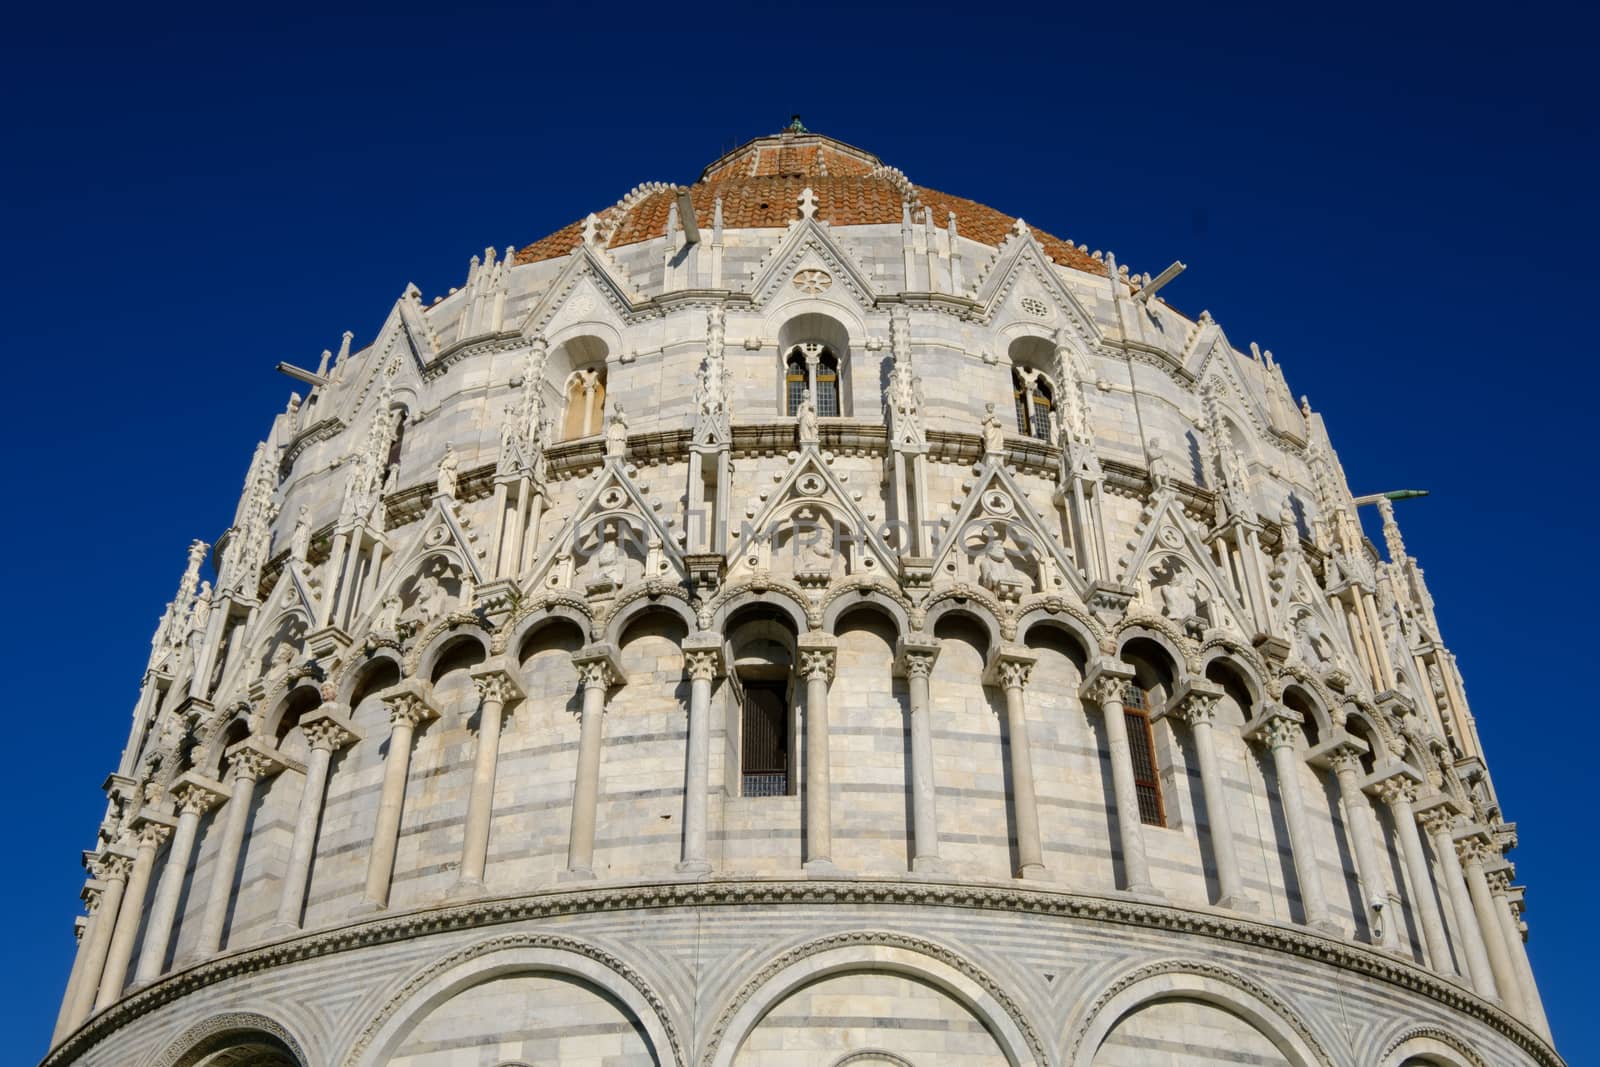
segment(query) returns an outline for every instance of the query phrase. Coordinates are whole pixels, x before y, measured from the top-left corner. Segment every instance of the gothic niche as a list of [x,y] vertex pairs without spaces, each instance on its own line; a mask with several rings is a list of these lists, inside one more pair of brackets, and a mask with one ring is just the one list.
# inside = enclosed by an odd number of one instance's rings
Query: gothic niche
[[283,617],[271,635],[262,645],[258,661],[258,675],[265,677],[284,674],[301,659],[305,636],[310,628],[304,616],[291,613]]
[[848,529],[825,508],[815,505],[806,505],[793,509],[771,532],[769,565],[772,573],[793,577],[800,586],[811,588],[825,587],[835,579],[854,572],[856,565],[851,553],[857,546],[847,539]]
[[1222,623],[1221,611],[1212,589],[1189,565],[1177,556],[1168,556],[1151,567],[1149,581],[1152,599],[1159,613],[1187,632],[1197,637],[1210,628]]
[[381,604],[374,625],[374,632],[384,636],[407,637],[448,614],[452,604],[463,603],[468,583],[462,578],[460,568],[442,553],[435,553],[424,558],[414,575],[402,582],[397,590]]
[[969,524],[962,539],[966,573],[959,576],[964,581],[974,581],[1001,601],[1015,603],[1040,588],[1040,567],[1034,545],[1026,532],[1015,524],[998,519]]
[[593,598],[613,596],[626,586],[643,578],[646,574],[657,573],[660,567],[652,569],[652,561],[660,559],[661,544],[636,517],[625,513],[602,513],[584,524],[574,538],[575,562],[578,578],[577,586]]
[[1291,618],[1295,654],[1306,665],[1316,671],[1326,671],[1334,666],[1336,647],[1315,612],[1302,606],[1294,609]]

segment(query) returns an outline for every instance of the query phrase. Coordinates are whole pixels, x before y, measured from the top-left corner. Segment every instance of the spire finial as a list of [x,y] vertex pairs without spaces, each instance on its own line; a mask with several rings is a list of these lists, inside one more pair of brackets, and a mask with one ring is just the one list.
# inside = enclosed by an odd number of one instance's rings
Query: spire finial
[[809,132],[807,128],[803,123],[800,115],[798,113],[791,115],[791,121],[785,129],[785,132],[798,133],[804,133]]

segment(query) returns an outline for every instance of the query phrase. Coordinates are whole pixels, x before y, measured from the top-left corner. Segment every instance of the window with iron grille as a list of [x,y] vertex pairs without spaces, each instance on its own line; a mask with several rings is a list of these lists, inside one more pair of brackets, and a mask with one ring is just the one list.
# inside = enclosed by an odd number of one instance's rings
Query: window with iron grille
[[1155,762],[1153,734],[1150,718],[1148,694],[1139,686],[1131,684],[1125,688],[1123,697],[1125,721],[1141,820],[1144,824],[1161,827],[1166,827],[1163,800]]
[[747,681],[742,684],[745,696],[742,714],[742,795],[749,797],[788,795],[789,791],[789,712],[786,683],[779,681]]
[[808,385],[808,374],[805,360],[800,354],[793,354],[787,360],[786,369],[787,415],[798,416]]
[[1049,387],[1042,377],[1035,378],[1030,392],[1031,404],[1031,415],[1029,431],[1033,437],[1042,440],[1048,440],[1053,405]]
[[1042,375],[1012,370],[1015,416],[1019,432],[1042,440],[1049,440],[1051,413],[1053,409],[1053,398],[1050,385]]
[[830,353],[824,352],[819,358],[816,368],[816,401],[818,415],[822,417],[836,417],[840,414],[839,395],[839,376],[837,362]]
[[1019,433],[1026,435],[1029,431],[1029,406],[1026,387],[1020,374],[1013,370],[1012,374],[1015,417]]

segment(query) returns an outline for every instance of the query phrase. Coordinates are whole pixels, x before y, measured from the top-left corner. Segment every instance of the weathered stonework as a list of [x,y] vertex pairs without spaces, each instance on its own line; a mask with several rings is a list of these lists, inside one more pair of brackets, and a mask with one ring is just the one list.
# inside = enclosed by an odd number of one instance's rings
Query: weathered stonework
[[1237,351],[1209,315],[1185,319],[1140,275],[986,207],[916,186],[863,151],[795,128],[725,155],[693,187],[642,185],[612,207],[527,248],[473,260],[465,286],[428,305],[408,286],[373,344],[328,354],[254,454],[235,521],[210,552],[198,541],[161,625],[93,850],[77,957],[47,1065],[440,1067],[536,1063],[729,1067],[1215,1064],[1408,1065],[1558,1064],[1528,961],[1505,821],[1455,666],[1386,498],[1382,555],[1365,538],[1321,418],[1294,399],[1272,354]]

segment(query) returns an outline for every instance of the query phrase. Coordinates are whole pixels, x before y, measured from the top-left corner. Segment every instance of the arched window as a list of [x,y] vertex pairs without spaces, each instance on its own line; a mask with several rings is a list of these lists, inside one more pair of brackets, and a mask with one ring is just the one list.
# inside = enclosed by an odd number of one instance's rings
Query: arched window
[[565,392],[565,411],[562,424],[562,440],[569,440],[591,436],[602,432],[606,387],[605,369],[601,368],[585,368],[574,372],[568,380]]
[[792,712],[796,683],[793,670],[795,631],[785,618],[770,608],[763,606],[747,609],[729,625],[729,643],[735,657],[729,677],[739,710],[739,794],[745,797],[791,796],[797,791],[792,754],[797,751],[797,721]]
[[1051,420],[1053,409],[1053,390],[1048,380],[1040,372],[1019,368],[1012,371],[1015,411],[1019,432],[1047,442],[1051,436]]
[[1134,682],[1125,687],[1123,698],[1125,720],[1141,820],[1145,824],[1160,827],[1167,825],[1161,788],[1156,766],[1154,740],[1150,717],[1150,700],[1147,691]]
[[816,400],[819,417],[835,417],[841,414],[839,388],[839,370],[837,360],[824,349],[818,359],[815,375],[816,385]]
[[809,385],[809,375],[805,359],[797,349],[790,354],[786,363],[785,387],[787,404],[786,413],[790,416],[797,416]]
[[807,342],[792,347],[785,359],[785,395],[788,415],[797,415],[806,390],[810,390],[819,417],[836,417],[842,415],[840,362],[836,354],[824,344]]

